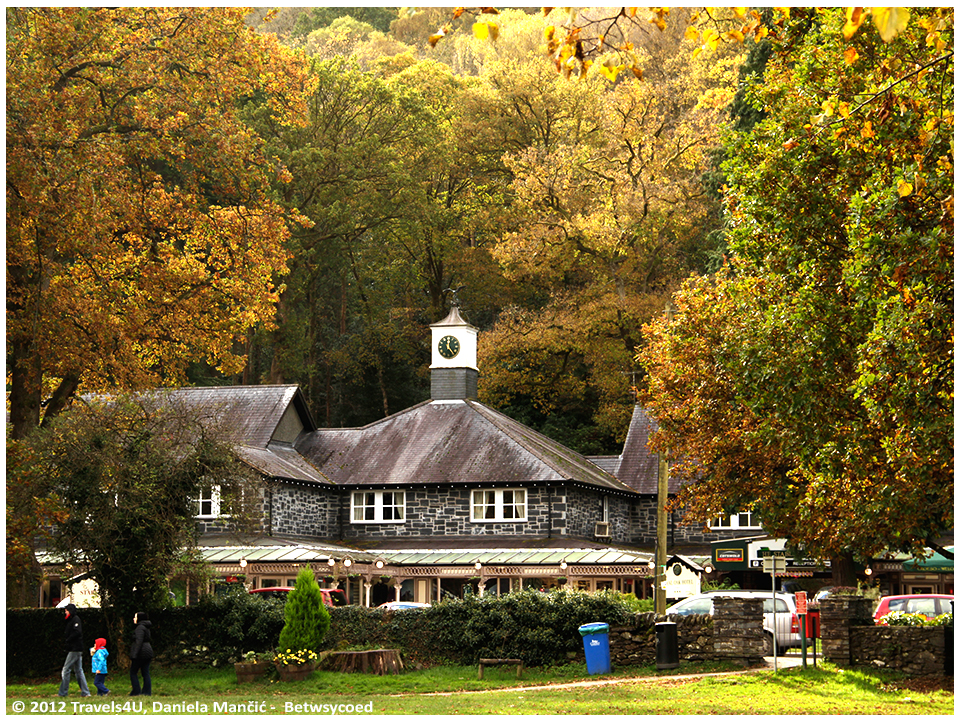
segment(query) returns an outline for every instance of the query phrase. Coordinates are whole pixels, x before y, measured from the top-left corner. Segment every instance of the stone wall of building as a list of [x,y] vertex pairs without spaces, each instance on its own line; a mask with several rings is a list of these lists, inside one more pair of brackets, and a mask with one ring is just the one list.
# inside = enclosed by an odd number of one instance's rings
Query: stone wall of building
[[894,627],[881,626],[850,626],[850,664],[854,666],[865,666],[901,671],[912,676],[936,676],[945,674],[945,664],[947,659],[946,634],[953,633],[953,627]]
[[[602,518],[602,493],[584,487],[526,487],[526,520],[519,522],[475,522],[471,520],[471,488],[451,486],[405,489],[405,521],[398,523],[352,523],[350,516],[350,491],[339,488],[276,483],[267,504],[271,530],[278,534],[349,541],[356,540],[400,538],[495,536],[577,537],[593,540],[597,524]],[[610,495],[608,501],[608,519],[611,533],[608,542],[628,542],[630,532],[630,498]]]
[[[699,523],[684,523],[685,513],[682,509],[668,513],[668,542],[669,546],[680,545],[708,545],[713,542],[727,540],[755,535],[764,531],[757,528],[748,529],[714,528],[707,530]],[[633,513],[632,542],[641,545],[649,545],[655,543],[657,528],[657,499],[646,495],[633,503]]]
[[[405,521],[401,523],[370,523],[356,524],[349,522],[349,517],[344,518],[342,536],[344,540],[399,538],[411,538],[445,536],[453,537],[523,535],[544,536],[548,534],[550,509],[547,500],[548,487],[527,487],[526,520],[518,522],[475,522],[471,520],[471,489],[451,486],[412,489],[406,490],[405,507]],[[344,503],[349,509],[349,497]]]
[[276,534],[297,536],[307,538],[337,538],[337,517],[340,499],[338,489],[285,483],[278,483],[271,486],[267,493],[266,506],[271,531]]
[[[580,487],[571,487],[566,489],[566,520],[561,534],[603,542],[628,543],[631,539],[631,508],[632,502],[629,498]],[[609,525],[610,537],[596,538],[597,523],[604,522],[603,511],[603,497],[607,497],[607,512],[606,521]],[[553,492],[565,492],[558,489]],[[554,530],[558,529],[555,523]]]

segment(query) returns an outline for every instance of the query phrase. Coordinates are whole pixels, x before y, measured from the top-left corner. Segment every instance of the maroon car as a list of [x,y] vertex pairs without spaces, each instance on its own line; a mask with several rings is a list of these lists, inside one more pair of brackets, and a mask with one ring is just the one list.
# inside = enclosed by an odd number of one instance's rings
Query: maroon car
[[[336,589],[320,588],[324,603],[327,607],[339,607],[347,604],[344,590]],[[293,587],[283,586],[262,588],[249,591],[249,594],[264,597],[280,598],[285,599],[288,593],[294,589]]]

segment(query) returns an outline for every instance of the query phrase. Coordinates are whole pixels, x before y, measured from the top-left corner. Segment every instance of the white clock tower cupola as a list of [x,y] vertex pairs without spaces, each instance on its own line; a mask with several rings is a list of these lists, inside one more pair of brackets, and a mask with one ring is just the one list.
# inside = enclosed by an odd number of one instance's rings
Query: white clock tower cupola
[[477,383],[479,372],[477,365],[477,329],[464,320],[455,301],[447,317],[431,326],[432,339],[431,386],[431,399],[436,400],[471,399],[477,398]]

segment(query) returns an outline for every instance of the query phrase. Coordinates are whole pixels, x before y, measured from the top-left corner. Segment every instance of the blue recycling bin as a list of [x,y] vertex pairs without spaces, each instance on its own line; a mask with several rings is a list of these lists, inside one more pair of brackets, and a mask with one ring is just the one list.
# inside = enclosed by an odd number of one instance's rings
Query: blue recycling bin
[[592,623],[579,626],[579,631],[582,637],[588,673],[592,675],[611,672],[611,666],[609,642],[609,625],[605,623]]

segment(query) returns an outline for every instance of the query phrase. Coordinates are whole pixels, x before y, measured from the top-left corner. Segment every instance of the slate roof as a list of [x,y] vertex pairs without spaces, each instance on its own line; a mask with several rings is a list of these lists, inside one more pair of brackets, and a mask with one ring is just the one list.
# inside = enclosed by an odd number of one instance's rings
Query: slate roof
[[329,480],[296,451],[290,443],[272,441],[273,437],[289,407],[293,406],[307,433],[316,429],[307,409],[305,401],[297,385],[260,385],[256,386],[232,386],[188,387],[159,391],[173,401],[200,408],[225,432],[225,439],[233,443],[242,460],[265,476],[278,477],[307,482],[329,484]]
[[[656,495],[658,491],[659,462],[658,455],[649,449],[648,444],[650,436],[657,428],[656,422],[640,404],[635,405],[631,422],[618,465],[612,472],[619,480],[640,493]],[[668,482],[668,493],[672,495],[679,491],[681,484],[674,476],[670,476]]]
[[294,403],[308,432],[315,428],[298,385],[259,385],[247,386],[183,387],[166,391],[171,398],[181,400],[188,404],[204,408],[215,413],[215,420],[226,430],[231,441],[257,448],[266,448],[288,407]]
[[482,484],[525,484],[570,481],[632,495],[630,488],[582,456],[479,402],[467,400],[425,402],[361,428],[343,429],[323,429],[301,436],[295,446],[324,476],[337,484],[353,485]]

